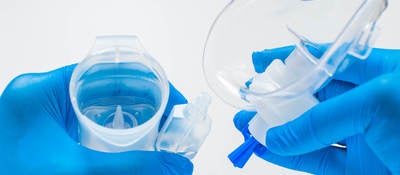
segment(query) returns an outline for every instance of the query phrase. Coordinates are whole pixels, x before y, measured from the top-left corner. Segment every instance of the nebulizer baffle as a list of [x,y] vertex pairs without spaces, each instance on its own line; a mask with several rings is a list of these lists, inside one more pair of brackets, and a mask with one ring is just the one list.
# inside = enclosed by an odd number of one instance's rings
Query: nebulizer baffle
[[[207,113],[210,100],[207,94],[203,94],[187,104],[175,105],[161,128],[159,126],[164,114],[170,95],[170,85],[162,67],[152,56],[147,53],[136,36],[116,36],[98,36],[93,47],[85,59],[76,66],[70,81],[70,94],[71,102],[79,122],[79,138],[80,144],[91,149],[104,152],[119,152],[135,150],[157,151],[165,151],[174,152],[190,158],[194,156],[205,139],[211,127],[211,121]],[[195,122],[173,122],[177,117],[182,121],[197,121]],[[169,145],[177,145],[181,148],[178,153],[176,148]],[[177,140],[176,137],[186,137],[186,140]],[[169,144],[164,144],[160,147],[160,142]],[[178,134],[172,130],[179,130]],[[195,136],[194,133],[203,133]],[[197,113],[193,111],[202,111]]]
[[[377,20],[386,8],[387,0],[360,0],[356,1],[338,0],[307,1],[293,0],[276,1],[272,0],[258,0],[252,1],[232,0],[218,16],[211,27],[204,50],[203,61],[203,71],[210,88],[225,102],[235,107],[258,112],[242,131],[246,137],[245,142],[228,156],[235,167],[243,167],[252,154],[254,149],[259,146],[266,146],[266,134],[269,129],[275,126],[281,125],[296,118],[306,111],[319,103],[314,94],[331,80],[333,75],[344,70],[356,59],[365,59],[369,54],[375,37]],[[287,46],[294,46],[293,50],[286,54],[277,54],[273,51],[281,50]],[[253,64],[266,64],[266,70],[258,70],[259,66]]]

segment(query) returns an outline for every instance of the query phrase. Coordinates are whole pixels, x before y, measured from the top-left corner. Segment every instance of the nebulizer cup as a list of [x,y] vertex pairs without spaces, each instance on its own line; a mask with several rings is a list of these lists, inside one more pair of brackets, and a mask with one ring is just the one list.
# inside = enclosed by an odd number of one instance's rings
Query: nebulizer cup
[[159,122],[167,103],[169,94],[169,85],[165,73],[161,67],[144,49],[136,36],[105,36],[103,37],[97,37],[94,46],[86,58],[80,63],[76,67],[71,78],[70,85],[70,95],[72,104],[78,118],[80,126],[79,129],[80,143],[89,148],[106,152],[118,152],[130,150],[154,150],[154,144],[158,131]]
[[[152,56],[147,53],[136,36],[101,36],[96,38],[94,46],[84,60],[76,66],[70,81],[70,98],[79,122],[79,138],[80,144],[91,149],[104,152],[119,152],[135,150],[156,151],[165,151],[177,153],[189,158],[194,157],[208,134],[211,126],[211,121],[207,113],[210,98],[207,94],[203,94],[186,104],[175,105],[169,114],[164,114],[170,94],[169,83],[164,71],[160,65]],[[168,115],[162,127],[158,126],[163,115]]]
[[[209,86],[223,101],[237,108],[257,111],[256,115],[249,123],[247,132],[251,137],[229,156],[236,167],[243,167],[258,143],[266,146],[266,133],[269,128],[280,125],[292,120],[320,102],[313,95],[327,83],[335,73],[342,71],[355,59],[365,59],[370,52],[376,31],[376,22],[387,6],[387,0],[357,0],[353,1],[341,0],[302,1],[296,0],[285,0],[281,1],[267,0],[256,0],[252,1],[240,0],[232,0],[223,10],[215,20],[209,32],[203,54],[203,71]],[[260,70],[252,64],[265,64],[266,70]],[[287,50],[286,45],[295,47],[286,53],[279,53],[279,50]]]

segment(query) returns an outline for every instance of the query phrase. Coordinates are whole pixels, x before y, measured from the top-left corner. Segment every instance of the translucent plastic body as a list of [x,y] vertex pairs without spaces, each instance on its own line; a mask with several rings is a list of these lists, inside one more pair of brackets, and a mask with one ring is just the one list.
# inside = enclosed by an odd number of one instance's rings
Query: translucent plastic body
[[70,87],[70,93],[71,101],[79,121],[79,127],[80,143],[84,146],[98,151],[109,152],[120,152],[134,150],[143,150],[152,151],[156,150],[174,152],[192,159],[204,141],[210,129],[211,121],[207,114],[208,105],[211,99],[207,94],[203,94],[194,101],[189,103],[175,106],[159,132],[159,124],[169,98],[169,83],[161,66],[144,49],[136,36],[104,36],[97,38],[94,47],[89,54],[75,69],[71,78]]
[[210,96],[204,93],[198,97],[188,104],[176,105],[173,109],[169,117],[166,121],[163,128],[161,130],[157,142],[156,148],[161,151],[166,151],[178,153],[183,155],[189,158],[193,158],[195,156],[211,128],[211,119],[208,117],[207,112],[208,107],[211,101]]
[[71,100],[80,123],[80,140],[82,145],[96,150],[108,152],[117,152],[131,150],[154,150],[154,143],[157,137],[159,121],[163,113],[168,100],[169,92],[169,87],[167,79],[160,65],[149,55],[148,55],[135,36],[111,36],[107,37],[97,37],[94,47],[89,54],[75,69],[71,79],[70,90]]
[[[317,99],[312,95],[328,82],[335,72],[344,70],[351,60],[356,58],[364,59],[369,55],[374,36],[376,21],[387,6],[387,0],[346,1],[342,0],[303,1],[291,0],[276,1],[272,0],[263,0],[247,1],[240,0],[231,2],[217,18],[210,31],[204,51],[203,69],[208,83],[215,93],[226,102],[236,107],[256,110],[257,114],[249,124],[249,131],[258,142],[265,145],[267,129],[282,124],[294,119],[318,103]],[[255,74],[251,57],[252,52],[267,49],[272,49],[294,44],[295,48],[287,57],[268,58],[273,59],[264,72]],[[317,56],[310,50],[317,50],[322,54]],[[325,44],[327,48],[322,50],[321,44]],[[352,59],[347,59],[346,55],[352,55]],[[263,52],[267,57],[269,52],[267,50]]]

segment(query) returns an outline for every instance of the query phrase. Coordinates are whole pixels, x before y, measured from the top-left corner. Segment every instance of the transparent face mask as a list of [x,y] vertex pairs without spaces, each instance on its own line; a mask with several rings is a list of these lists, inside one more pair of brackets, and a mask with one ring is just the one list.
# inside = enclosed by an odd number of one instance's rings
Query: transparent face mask
[[[232,0],[218,16],[210,29],[204,50],[203,61],[203,71],[210,88],[225,102],[237,108],[257,111],[257,115],[250,121],[248,129],[253,137],[248,140],[265,145],[266,131],[271,127],[283,124],[297,117],[320,102],[313,95],[330,80],[335,73],[342,71],[355,59],[364,59],[369,55],[376,31],[376,21],[387,6],[387,0],[356,0],[352,1],[342,0],[318,0],[313,1],[291,0],[276,1],[272,0]],[[240,162],[240,156],[230,157],[233,162]],[[241,155],[246,148],[242,147],[237,155]],[[235,166],[244,166],[243,161]],[[293,46],[289,50],[286,46]]]

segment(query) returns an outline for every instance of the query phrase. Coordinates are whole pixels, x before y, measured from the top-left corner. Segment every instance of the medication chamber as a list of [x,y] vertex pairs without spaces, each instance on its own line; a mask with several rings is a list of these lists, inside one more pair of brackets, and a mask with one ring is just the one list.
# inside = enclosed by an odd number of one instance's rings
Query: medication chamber
[[[266,133],[269,128],[280,125],[292,120],[319,103],[314,94],[328,82],[335,73],[342,71],[356,59],[365,59],[369,54],[375,38],[377,20],[386,8],[388,2],[384,0],[356,0],[352,1],[340,0],[322,0],[318,1],[286,0],[279,1],[271,0],[256,0],[252,1],[240,0],[232,0],[216,18],[209,32],[203,54],[203,71],[209,86],[223,101],[237,108],[257,111],[256,116],[249,122],[248,131],[251,137],[228,157],[236,167],[243,167],[251,155],[257,144],[266,145]],[[288,50],[288,46],[294,46],[294,50],[279,54],[279,50]],[[266,66],[266,70],[259,70],[262,64]]]
[[[72,105],[79,121],[79,136],[80,144],[94,150],[106,152],[120,152],[134,150],[142,150],[151,151],[155,150],[175,152],[192,159],[210,131],[211,121],[207,113],[210,97],[206,94],[202,94],[192,102],[174,106],[164,125],[159,131],[160,122],[168,102],[170,86],[163,69],[153,57],[147,53],[136,36],[101,36],[96,38],[96,42],[86,58],[75,68],[70,81],[70,94]],[[175,139],[177,137],[186,139]],[[176,134],[176,130],[181,131]]]

